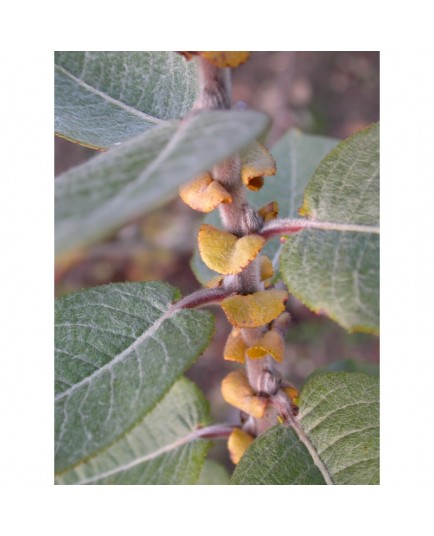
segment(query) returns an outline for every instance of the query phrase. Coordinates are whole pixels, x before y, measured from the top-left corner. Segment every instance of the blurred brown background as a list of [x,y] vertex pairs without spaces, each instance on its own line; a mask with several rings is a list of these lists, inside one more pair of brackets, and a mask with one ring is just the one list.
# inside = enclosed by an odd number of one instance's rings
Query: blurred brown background
[[[233,101],[244,101],[252,108],[266,113],[274,120],[267,141],[267,146],[272,146],[289,128],[296,127],[305,132],[330,136],[342,139],[373,122],[379,120],[379,52],[254,52],[246,63],[233,71]],[[114,282],[158,280],[165,281],[179,288],[184,295],[200,287],[189,266],[198,227],[202,216],[177,200],[126,226],[108,240],[83,251],[77,251],[56,265],[56,297],[83,288]],[[317,368],[342,359],[356,359],[378,364],[379,354],[379,342],[377,337],[363,334],[348,334],[333,322],[310,312],[293,298],[290,303],[294,324],[288,336],[285,363],[282,369],[283,376],[300,387],[308,375]],[[204,390],[210,400],[213,417],[218,421],[237,419],[237,412],[224,403],[220,394],[220,381],[235,365],[222,361],[222,350],[229,328],[226,320],[219,310],[214,309],[217,321],[217,331],[211,346],[187,374]],[[71,143],[60,138],[55,139],[55,171],[57,175],[95,155],[95,151]],[[227,462],[226,448],[220,442],[212,455]]]

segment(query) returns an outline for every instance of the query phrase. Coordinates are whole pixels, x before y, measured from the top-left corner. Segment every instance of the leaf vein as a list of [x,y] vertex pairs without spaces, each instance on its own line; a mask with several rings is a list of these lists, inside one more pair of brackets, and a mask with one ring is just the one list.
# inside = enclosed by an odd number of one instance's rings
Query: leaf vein
[[147,122],[155,124],[160,124],[165,121],[159,119],[128,105],[120,100],[116,99],[101,91],[77,77],[63,67],[56,65],[55,68],[65,76],[90,93],[95,95],[101,98],[105,101],[122,109],[133,115],[137,116]]
[[89,484],[109,477],[119,473],[123,473],[143,463],[153,460],[166,453],[170,453],[176,449],[193,440],[197,440],[197,431],[193,431],[182,437],[177,439],[171,443],[163,446],[153,452],[147,454],[137,458],[127,463],[122,464],[112,469],[100,474],[84,480],[77,482],[77,484]]
[[331,443],[321,450],[318,450],[318,454],[321,455],[340,441],[348,437],[357,433],[361,433],[368,430],[373,429],[378,429],[380,425],[371,425],[373,426],[368,426],[363,428],[354,430],[342,435],[338,437]]
[[306,433],[310,433],[309,434],[323,422],[329,418],[332,415],[338,412],[346,409],[350,407],[353,407],[363,405],[368,405],[377,404],[379,403],[375,400],[371,400],[373,401],[360,401],[335,408],[324,416],[312,426],[309,428],[303,427]]
[[109,369],[117,363],[120,362],[136,348],[140,346],[144,341],[152,337],[157,330],[162,324],[166,320],[178,312],[176,305],[168,308],[164,314],[159,318],[146,330],[126,348],[107,363],[93,373],[71,387],[56,397],[56,402],[66,397],[68,397],[79,388],[92,382],[95,377],[99,376]]

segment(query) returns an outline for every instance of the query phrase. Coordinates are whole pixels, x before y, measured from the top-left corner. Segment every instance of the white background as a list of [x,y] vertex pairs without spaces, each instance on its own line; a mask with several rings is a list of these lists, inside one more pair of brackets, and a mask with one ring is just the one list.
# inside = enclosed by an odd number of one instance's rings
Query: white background
[[[0,482],[2,490],[0,529],[4,534],[162,534],[306,534],[358,535],[391,533],[424,534],[432,532],[433,433],[432,402],[433,353],[433,208],[434,188],[433,143],[434,53],[428,48],[432,37],[432,19],[427,2],[372,2],[304,2],[300,5],[273,1],[242,4],[220,0],[216,2],[139,3],[123,2],[17,3],[4,8],[0,71],[1,111],[0,191],[2,315],[0,370]],[[381,486],[263,486],[116,486],[82,487],[53,486],[53,213],[53,109],[54,97],[53,54],[55,50],[175,50],[326,50],[381,51]]]

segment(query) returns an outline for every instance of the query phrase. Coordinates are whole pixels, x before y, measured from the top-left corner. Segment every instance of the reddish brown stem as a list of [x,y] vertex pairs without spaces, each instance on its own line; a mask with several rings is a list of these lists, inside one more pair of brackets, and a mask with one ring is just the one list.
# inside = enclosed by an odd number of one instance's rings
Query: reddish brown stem
[[174,304],[178,309],[186,309],[199,308],[201,307],[220,303],[224,299],[234,294],[235,293],[224,288],[202,288],[183,298]]
[[[240,237],[253,233],[260,233],[263,225],[263,218],[245,201],[245,189],[241,180],[241,168],[239,158],[234,157],[215,166],[212,171],[213,179],[221,183],[231,195],[233,203],[220,205],[219,210],[223,225],[226,230]],[[210,65],[202,58],[198,58],[198,64],[200,75],[200,91],[194,107],[196,111],[203,109],[226,109],[231,100],[230,95],[230,89],[229,72],[225,73],[217,68]],[[270,357],[252,360],[246,355],[246,369],[249,382],[254,391],[266,397],[275,396],[280,392],[280,378],[274,367],[274,360]],[[257,258],[239,274],[225,278],[223,285],[227,292],[231,291],[243,294],[247,294],[263,290],[263,286],[260,279],[260,272]],[[256,429],[259,434],[275,422],[275,411],[271,411],[264,419],[256,420]],[[261,330],[244,328],[242,332],[243,338],[253,344],[262,334]],[[282,329],[286,322],[282,322]]]

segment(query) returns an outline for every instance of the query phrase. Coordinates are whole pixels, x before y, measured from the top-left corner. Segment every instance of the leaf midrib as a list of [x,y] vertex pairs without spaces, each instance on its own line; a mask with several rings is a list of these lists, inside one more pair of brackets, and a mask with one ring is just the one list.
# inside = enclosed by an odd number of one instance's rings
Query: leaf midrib
[[112,367],[117,363],[123,360],[124,357],[128,355],[138,347],[146,340],[152,337],[164,321],[172,317],[180,310],[176,305],[172,305],[167,309],[165,313],[161,316],[146,330],[125,349],[111,360],[88,376],[83,379],[55,397],[55,402],[58,402],[69,396],[79,388],[84,385],[91,383],[93,379]]
[[314,463],[317,467],[321,473],[327,485],[334,485],[334,481],[331,473],[328,467],[325,462],[321,457],[317,449],[312,440],[308,434],[304,429],[300,421],[296,419],[292,418],[291,421],[292,428],[293,428],[299,439],[304,445],[308,451]]
[[145,113],[119,100],[114,98],[92,86],[74,75],[63,67],[56,64],[54,68],[72,80],[81,87],[93,94],[101,98],[107,102],[116,106],[138,117],[147,122],[150,122],[154,124],[163,124],[165,121]]
[[89,484],[109,477],[119,473],[127,471],[141,464],[154,459],[161,455],[176,449],[184,445],[202,438],[214,430],[215,426],[211,425],[207,427],[196,429],[181,437],[179,437],[170,443],[163,446],[153,451],[128,462],[122,465],[119,465],[112,469],[86,479],[77,481],[77,485]]
[[116,466],[116,467],[108,471],[96,475],[87,479],[77,481],[76,484],[80,485],[93,483],[119,473],[125,472],[141,464],[156,458],[161,455],[176,449],[184,445],[197,438],[197,433],[194,430],[186,435],[152,452],[137,458],[125,464]]

